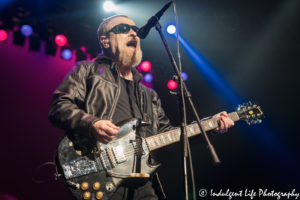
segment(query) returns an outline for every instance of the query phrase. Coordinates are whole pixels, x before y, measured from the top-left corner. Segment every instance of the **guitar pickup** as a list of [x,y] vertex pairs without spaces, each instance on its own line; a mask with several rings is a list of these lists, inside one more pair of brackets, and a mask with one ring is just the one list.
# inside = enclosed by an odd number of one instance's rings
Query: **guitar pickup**
[[119,164],[125,162],[126,162],[126,160],[125,156],[123,152],[123,147],[120,145],[112,148],[113,153],[115,156],[117,164]]
[[106,153],[110,161],[110,163],[111,163],[113,168],[116,167],[116,163],[117,164],[115,159],[112,153],[111,149],[107,148],[105,148]]

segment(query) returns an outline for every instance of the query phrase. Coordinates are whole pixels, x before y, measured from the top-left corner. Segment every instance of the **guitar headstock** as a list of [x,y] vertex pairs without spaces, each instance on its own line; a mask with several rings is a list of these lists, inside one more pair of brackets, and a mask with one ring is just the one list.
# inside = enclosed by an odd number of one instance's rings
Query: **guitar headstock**
[[248,125],[260,123],[262,122],[261,118],[265,118],[265,116],[260,105],[257,103],[252,104],[251,102],[247,103],[242,104],[244,105],[239,105],[237,113],[240,119],[247,122]]

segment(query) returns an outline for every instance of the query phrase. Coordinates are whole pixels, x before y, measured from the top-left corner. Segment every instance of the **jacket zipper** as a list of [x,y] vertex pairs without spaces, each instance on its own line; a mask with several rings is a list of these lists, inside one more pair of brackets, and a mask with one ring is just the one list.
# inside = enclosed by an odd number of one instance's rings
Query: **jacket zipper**
[[[112,118],[114,112],[120,95],[121,86],[120,83],[120,76],[118,68],[116,68],[118,75],[117,79],[118,83],[118,87],[116,97],[113,103],[113,105],[108,118],[111,122],[113,121]],[[115,63],[114,65],[116,65]]]

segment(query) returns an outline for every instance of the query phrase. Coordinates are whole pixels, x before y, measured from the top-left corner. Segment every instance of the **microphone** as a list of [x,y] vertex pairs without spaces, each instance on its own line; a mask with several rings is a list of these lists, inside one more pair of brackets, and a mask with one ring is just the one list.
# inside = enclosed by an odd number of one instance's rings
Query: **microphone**
[[163,14],[169,7],[172,3],[174,1],[171,1],[167,3],[164,7],[148,20],[146,25],[145,25],[139,29],[138,28],[137,34],[140,39],[145,39],[148,34],[151,28],[155,26],[156,24],[160,19]]

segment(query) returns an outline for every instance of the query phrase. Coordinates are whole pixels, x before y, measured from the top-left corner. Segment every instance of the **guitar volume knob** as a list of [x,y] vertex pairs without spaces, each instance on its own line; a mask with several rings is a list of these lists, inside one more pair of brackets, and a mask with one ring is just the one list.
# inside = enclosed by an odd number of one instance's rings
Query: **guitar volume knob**
[[81,189],[83,190],[87,190],[89,186],[87,182],[83,182],[81,185]]
[[97,192],[95,196],[96,196],[96,199],[102,199],[103,197],[103,192],[99,192],[101,191]]
[[91,197],[91,193],[90,192],[86,192],[83,194],[83,198],[86,199],[90,199]]
[[99,182],[95,182],[93,185],[93,189],[95,190],[99,190],[100,188],[100,183]]

